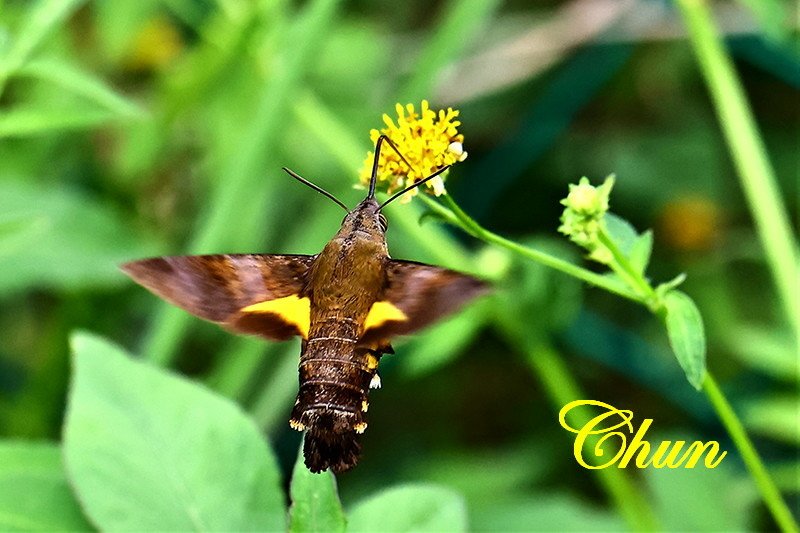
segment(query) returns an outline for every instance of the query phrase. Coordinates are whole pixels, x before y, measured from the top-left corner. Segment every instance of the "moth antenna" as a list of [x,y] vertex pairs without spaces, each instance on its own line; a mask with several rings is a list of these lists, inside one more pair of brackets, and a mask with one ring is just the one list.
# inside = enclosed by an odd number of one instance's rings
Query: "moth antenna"
[[282,171],[283,170],[292,177],[332,200],[348,212],[350,211],[346,205],[338,199],[332,194],[326,191],[317,185],[304,178],[286,167],[282,167]]
[[378,167],[380,158],[381,148],[383,141],[386,141],[389,145],[412,171],[413,167],[403,155],[387,135],[381,134],[376,143],[375,153],[371,175],[368,194],[367,198],[374,198],[377,176]]
[[377,212],[379,211],[388,204],[405,193],[419,186],[436,177],[451,167],[448,165],[436,171],[432,174],[423,179],[418,181],[396,193],[389,198],[381,204],[376,211]]

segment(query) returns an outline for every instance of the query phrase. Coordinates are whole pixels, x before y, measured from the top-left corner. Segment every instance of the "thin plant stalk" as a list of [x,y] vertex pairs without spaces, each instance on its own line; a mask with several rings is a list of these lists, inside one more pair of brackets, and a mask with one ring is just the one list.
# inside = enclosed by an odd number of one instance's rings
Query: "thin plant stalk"
[[800,299],[798,295],[798,245],[792,233],[788,215],[781,199],[776,177],[740,81],[737,76],[731,58],[727,53],[715,27],[708,2],[704,0],[677,0],[701,72],[706,82],[725,138],[739,177],[743,191],[753,216],[758,234],[784,310],[797,338],[800,339]]
[[[541,344],[534,348],[526,350],[526,362],[542,382],[552,407],[557,410],[572,401],[586,397],[571,377],[569,370],[556,350],[551,345]],[[625,477],[620,470],[615,467],[594,470],[599,482],[629,525],[636,531],[652,531],[658,529],[658,522],[653,510],[643,496],[643,492]],[[577,412],[576,421],[579,427],[588,423],[590,418],[588,414]]]
[[[711,373],[707,371],[702,390],[714,407],[740,454],[750,470],[765,503],[775,519],[784,531],[797,532],[798,527],[770,476],[738,417],[721,391]],[[459,208],[447,194],[443,195],[445,203],[457,209],[451,211],[441,205],[439,210],[444,219],[471,234],[488,242],[496,244],[525,257],[538,261],[537,256],[530,253],[527,248],[502,238],[482,228]],[[626,257],[620,253],[613,241],[601,231],[601,240],[610,247],[617,263],[617,268],[624,273],[640,294],[632,299],[648,307],[658,316],[662,316],[663,310],[654,303],[655,292],[644,277],[636,272]],[[427,200],[431,205],[437,202]]]
[[[598,471],[598,480],[621,515],[634,530],[647,531],[657,529],[655,513],[633,481],[621,469],[609,468]],[[534,351],[522,350],[526,355],[526,361],[531,369],[545,385],[544,390],[551,404],[558,409],[570,401],[587,397],[576,380],[551,347],[542,346]],[[439,249],[437,260],[444,263],[466,264],[472,262],[466,251],[445,234],[440,232],[434,239],[429,229],[420,228],[416,216],[401,216],[394,219],[404,230],[419,234],[419,242],[426,242],[428,249],[433,252]],[[513,246],[502,246],[530,259],[529,251],[537,257],[544,256],[548,262],[552,259],[557,259],[556,264],[574,265],[549,255],[517,244],[498,237],[501,241]],[[514,344],[518,344],[507,328],[503,327],[503,331],[508,340]],[[460,253],[456,258],[452,255],[454,247],[460,248]]]
[[606,277],[554,256],[519,244],[489,231],[479,225],[461,210],[448,194],[444,194],[442,198],[447,208],[427,197],[422,197],[428,206],[450,223],[454,223],[463,230],[477,238],[486,242],[497,245],[525,258],[530,259],[588,283],[630,300],[641,302],[641,298],[625,286]]
[[707,373],[703,385],[703,389],[732,439],[757,486],[767,507],[781,530],[785,532],[798,532],[798,526],[772,478],[766,469],[758,453],[739,419],[711,374]]

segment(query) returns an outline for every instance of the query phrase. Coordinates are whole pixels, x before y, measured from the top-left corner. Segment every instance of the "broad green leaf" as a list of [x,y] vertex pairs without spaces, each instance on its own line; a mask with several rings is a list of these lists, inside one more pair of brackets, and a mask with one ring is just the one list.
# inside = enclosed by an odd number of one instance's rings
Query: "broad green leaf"
[[688,380],[696,389],[700,389],[705,375],[706,367],[706,347],[704,330],[702,318],[699,311],[691,298],[681,291],[673,290],[664,295],[664,303],[666,311],[666,326],[671,347],[685,373]]
[[93,529],[84,516],[70,488],[62,465],[61,452],[56,444],[42,442],[0,441],[0,531],[89,531]]
[[742,407],[742,416],[743,422],[747,428],[755,433],[770,437],[795,446],[800,445],[800,429],[798,425],[798,416],[800,412],[800,405],[796,396],[781,396],[756,399],[748,402]]
[[467,517],[465,504],[461,496],[447,489],[430,485],[406,485],[385,490],[355,505],[348,514],[348,532],[360,532],[390,531],[394,532],[427,531],[438,532],[467,531]]
[[0,294],[37,286],[64,289],[101,286],[122,283],[125,279],[118,269],[118,264],[128,260],[153,254],[158,248],[150,237],[137,236],[118,213],[87,196],[63,186],[43,187],[27,183],[7,181],[0,183],[0,212],[5,220],[22,219],[36,220],[37,233],[20,246],[15,246],[14,253],[0,256]]
[[629,253],[629,258],[632,265],[640,274],[644,275],[650,260],[653,243],[653,234],[651,230],[648,230],[638,236],[634,242]]
[[318,474],[311,473],[303,463],[302,446],[293,471],[291,483],[290,532],[341,532],[345,530],[346,520],[339,500],[335,477],[329,470]]
[[566,494],[550,493],[518,494],[500,501],[494,501],[485,505],[481,503],[470,509],[470,526],[473,531],[494,531],[499,532],[526,531],[624,531],[626,527],[622,519],[610,512],[594,507],[574,496]]
[[128,357],[122,350],[95,336],[78,332],[72,338],[74,367],[64,433],[64,450],[68,476],[88,516],[102,530],[191,530],[214,531],[285,530],[285,513],[277,463],[268,445],[254,424],[237,405],[187,380]]
[[18,76],[28,76],[56,84],[78,95],[85,97],[97,106],[105,109],[117,115],[128,117],[134,117],[141,116],[144,112],[135,105],[116,93],[100,80],[62,61],[47,59],[38,59],[29,62],[18,71]]

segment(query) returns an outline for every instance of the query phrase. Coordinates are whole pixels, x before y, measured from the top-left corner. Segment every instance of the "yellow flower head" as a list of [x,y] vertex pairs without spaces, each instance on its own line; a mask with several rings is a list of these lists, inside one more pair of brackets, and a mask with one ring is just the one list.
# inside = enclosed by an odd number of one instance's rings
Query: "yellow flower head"
[[[382,133],[386,135],[396,146],[413,168],[409,168],[392,148],[385,143],[382,148],[378,167],[377,186],[390,193],[408,186],[430,175],[441,168],[464,160],[468,154],[463,148],[463,135],[458,133],[457,128],[461,123],[457,119],[459,111],[450,108],[436,112],[430,109],[427,100],[422,100],[421,109],[417,114],[413,104],[402,105],[396,103],[397,123],[387,114],[382,115],[385,126],[382,130],[373,129],[369,134],[374,144]],[[368,153],[359,176],[360,182],[366,185],[370,180],[374,156],[373,152]],[[445,192],[444,183],[446,172],[424,184],[437,196]],[[399,201],[408,202],[417,192],[416,188],[404,195]]]

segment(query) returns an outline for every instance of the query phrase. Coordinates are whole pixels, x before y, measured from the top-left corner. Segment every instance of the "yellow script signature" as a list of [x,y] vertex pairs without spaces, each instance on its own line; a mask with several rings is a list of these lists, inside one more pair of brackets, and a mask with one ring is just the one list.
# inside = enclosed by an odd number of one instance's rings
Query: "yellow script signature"
[[[653,467],[658,468],[694,468],[705,453],[704,465],[708,468],[716,468],[727,454],[727,450],[720,453],[720,447],[717,441],[702,442],[696,441],[692,443],[680,454],[687,441],[662,441],[650,456],[651,444],[645,440],[646,433],[654,420],[646,418],[634,434],[633,413],[629,410],[621,410],[603,402],[592,400],[575,400],[564,406],[559,413],[559,421],[562,427],[576,434],[573,449],[574,457],[580,465],[588,469],[602,469],[616,464],[618,468],[626,468],[632,460],[637,468]],[[572,410],[588,406],[600,407],[602,412],[590,419],[578,428],[572,427],[566,420],[567,416]],[[605,454],[604,444],[608,441],[613,444],[614,441],[608,439],[616,439],[616,453],[609,459],[602,459]],[[587,461],[584,457],[587,439],[591,441],[589,447],[591,451]],[[588,418],[584,413],[574,412],[570,418],[585,415],[581,420]],[[627,433],[617,430],[625,428]]]

